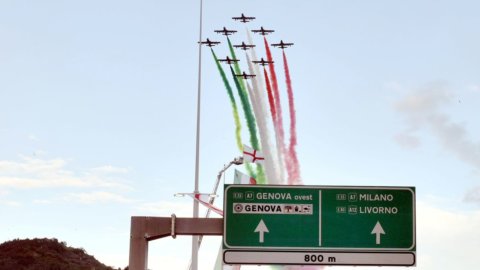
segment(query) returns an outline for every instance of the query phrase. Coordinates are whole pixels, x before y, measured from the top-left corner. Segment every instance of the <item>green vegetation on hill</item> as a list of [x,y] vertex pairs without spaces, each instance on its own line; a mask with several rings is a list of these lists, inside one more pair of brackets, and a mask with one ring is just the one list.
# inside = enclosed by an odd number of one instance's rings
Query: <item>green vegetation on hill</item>
[[60,242],[56,239],[43,239],[31,239],[7,241],[0,245],[0,270],[116,270],[99,262],[92,256],[87,254],[84,249],[78,248],[68,247],[65,242]]

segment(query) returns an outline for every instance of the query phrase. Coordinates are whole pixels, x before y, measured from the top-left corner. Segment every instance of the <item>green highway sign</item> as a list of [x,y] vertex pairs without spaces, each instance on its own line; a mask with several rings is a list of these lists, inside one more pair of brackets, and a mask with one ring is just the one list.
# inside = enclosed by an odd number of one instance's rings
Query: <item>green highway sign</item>
[[[415,187],[368,187],[328,186],[281,186],[259,185],[225,185],[224,202],[224,259],[225,263],[285,264],[280,258],[291,258],[292,264],[335,264],[356,265],[393,265],[385,263],[395,261],[394,265],[414,265],[416,245],[415,232]],[[272,255],[270,262],[267,254]],[[309,256],[315,256],[313,262]],[[327,258],[322,261],[319,256]]]

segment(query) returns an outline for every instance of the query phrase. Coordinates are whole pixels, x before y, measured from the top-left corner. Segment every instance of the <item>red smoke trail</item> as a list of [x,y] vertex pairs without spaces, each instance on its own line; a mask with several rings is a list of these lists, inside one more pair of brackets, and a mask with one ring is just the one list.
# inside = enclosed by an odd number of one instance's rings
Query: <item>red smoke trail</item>
[[277,119],[276,115],[275,102],[269,78],[266,70],[264,67],[264,74],[267,92],[268,99],[271,113],[273,122],[275,129],[277,129]]
[[272,91],[274,100],[275,108],[275,118],[274,125],[277,137],[277,146],[280,151],[280,156],[284,158],[280,158],[280,163],[284,163],[286,166],[287,172],[289,176],[288,178],[290,179],[292,178],[292,174],[291,170],[290,161],[285,159],[287,152],[285,144],[285,137],[283,123],[282,111],[277,79],[272,57],[268,42],[264,36],[264,41],[267,57],[267,61],[272,62],[268,65],[269,67],[270,74],[272,85]]
[[279,126],[278,127],[283,143],[284,135],[283,122],[281,105],[277,79],[273,61],[273,57],[272,57],[268,42],[267,41],[265,37],[264,36],[264,40],[266,51],[267,57],[267,61],[271,62],[268,66],[270,67],[269,68],[273,92],[273,96],[275,101],[276,113],[276,118],[278,121]]
[[290,121],[290,141],[289,146],[288,153],[291,163],[291,170],[292,176],[287,183],[291,184],[301,184],[300,175],[299,164],[296,151],[297,140],[296,129],[296,113],[295,109],[293,92],[289,70],[287,59],[284,50],[283,52],[283,58],[285,73],[286,82],[289,107]]

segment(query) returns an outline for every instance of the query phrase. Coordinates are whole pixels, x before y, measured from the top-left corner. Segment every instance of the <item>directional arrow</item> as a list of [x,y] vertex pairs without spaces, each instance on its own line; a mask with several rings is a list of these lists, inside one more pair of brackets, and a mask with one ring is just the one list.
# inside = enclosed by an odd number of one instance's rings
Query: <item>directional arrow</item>
[[268,233],[269,231],[264,222],[263,219],[261,219],[254,232],[259,232],[259,242],[262,243],[264,242],[264,233],[266,232]]
[[381,225],[379,221],[377,221],[377,222],[371,233],[372,234],[376,234],[376,243],[378,246],[381,242],[381,234],[386,234]]

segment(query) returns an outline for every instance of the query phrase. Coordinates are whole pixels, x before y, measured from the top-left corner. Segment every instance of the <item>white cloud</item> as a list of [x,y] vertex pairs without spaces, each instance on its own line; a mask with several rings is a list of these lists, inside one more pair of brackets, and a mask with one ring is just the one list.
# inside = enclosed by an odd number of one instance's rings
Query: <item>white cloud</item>
[[465,196],[464,199],[465,202],[469,202],[480,203],[480,186],[478,187],[476,187],[468,191]]
[[480,260],[477,254],[480,249],[480,233],[477,232],[480,227],[480,211],[469,211],[447,210],[420,202],[417,205],[417,227],[418,265],[420,269],[477,269]]
[[38,188],[64,187],[88,187],[92,185],[80,179],[71,178],[67,177],[55,178],[38,178],[16,177],[4,177],[0,176],[0,186],[8,187],[13,188],[21,188],[25,189]]
[[91,169],[92,172],[106,174],[125,174],[129,172],[129,169],[125,168],[115,167],[110,165],[106,165],[104,166],[98,167]]
[[447,115],[441,112],[441,108],[445,105],[453,101],[453,96],[446,86],[441,84],[435,84],[414,91],[395,104],[395,108],[406,117],[407,129],[394,137],[401,146],[415,147],[420,145],[420,140],[414,133],[420,130],[425,130],[438,139],[440,143],[445,149],[453,154],[459,159],[469,164],[475,168],[480,170],[480,143],[470,139],[465,128],[462,124],[456,122]]
[[36,150],[31,154],[35,157],[39,157],[46,156],[48,153],[46,151],[42,150],[38,149],[40,150]]
[[452,96],[451,92],[447,88],[444,84],[436,83],[438,84],[432,84],[425,87],[412,92],[412,93],[396,103],[395,105],[398,110],[405,113],[409,114],[422,113],[428,113],[437,110],[441,106],[446,103],[451,102]]
[[133,201],[121,195],[103,191],[93,191],[95,192],[77,193],[69,193],[63,198],[68,201],[72,201],[81,203],[85,204],[100,203],[129,203]]
[[2,160],[0,160],[0,173],[4,175],[7,174],[33,174],[49,176],[54,172],[56,175],[61,174],[65,174],[68,172],[61,170],[67,162],[62,159],[57,159],[45,160],[23,156],[21,157],[22,161],[21,162]]
[[37,142],[39,141],[39,139],[36,135],[32,134],[29,134],[28,137],[29,140]]
[[17,207],[21,206],[21,203],[16,201],[8,200],[0,200],[0,205],[3,205],[13,207]]
[[468,88],[471,92],[480,93],[480,85],[470,85]]
[[398,133],[400,134],[396,134],[394,138],[397,143],[407,148],[416,148],[420,146],[420,140],[419,138],[407,133]]
[[391,81],[384,84],[384,87],[395,92],[402,92],[404,91],[404,87],[403,86],[400,82],[396,81]]
[[21,203],[7,199],[7,198],[10,193],[9,191],[0,189],[0,205],[8,206],[12,207],[16,207],[21,206]]
[[34,204],[38,204],[43,205],[55,203],[54,202],[53,200],[41,199],[37,199],[33,201]]
[[118,168],[111,166],[105,166],[83,171],[85,172],[76,173],[67,169],[67,161],[59,158],[46,160],[44,159],[27,157],[23,156],[20,161],[14,161],[0,160],[0,187],[19,188],[23,189],[42,188],[74,187],[79,188],[97,187],[130,189],[127,185],[123,184],[120,180],[111,176],[111,174],[124,173],[128,173],[127,169]]

